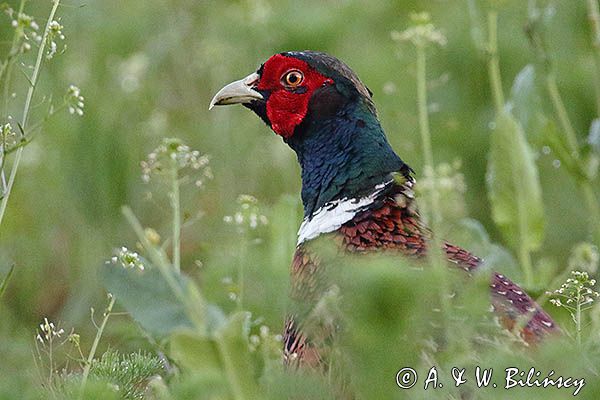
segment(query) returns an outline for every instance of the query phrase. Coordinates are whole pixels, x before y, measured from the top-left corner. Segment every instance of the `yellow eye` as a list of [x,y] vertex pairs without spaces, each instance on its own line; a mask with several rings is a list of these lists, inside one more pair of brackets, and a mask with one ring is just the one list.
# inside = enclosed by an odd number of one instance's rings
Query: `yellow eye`
[[300,85],[303,81],[304,76],[303,75],[301,71],[297,70],[291,70],[284,74],[282,78],[282,82],[285,86],[294,88]]

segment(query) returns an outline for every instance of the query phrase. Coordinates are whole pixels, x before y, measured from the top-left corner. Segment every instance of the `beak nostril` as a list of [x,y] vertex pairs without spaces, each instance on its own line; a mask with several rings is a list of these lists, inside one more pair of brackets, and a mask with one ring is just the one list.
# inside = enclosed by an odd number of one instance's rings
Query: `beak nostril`
[[256,86],[254,85],[258,83],[258,82],[257,78],[256,80],[254,80],[250,82],[246,82],[246,85],[250,87]]
[[244,82],[248,87],[252,87],[256,85],[257,84],[259,80],[259,75],[255,73],[247,77]]

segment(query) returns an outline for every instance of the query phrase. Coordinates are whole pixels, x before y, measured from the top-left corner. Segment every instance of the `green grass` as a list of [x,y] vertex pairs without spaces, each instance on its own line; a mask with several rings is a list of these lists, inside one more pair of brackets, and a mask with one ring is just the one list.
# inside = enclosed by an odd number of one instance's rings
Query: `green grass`
[[[479,390],[470,383],[454,389],[448,377],[453,365],[472,371],[476,365],[501,371],[512,365],[587,379],[580,397],[597,398],[600,313],[596,305],[573,320],[567,310],[544,305],[562,325],[566,337],[523,352],[512,336],[499,334],[487,315],[486,271],[466,283],[464,275],[449,273],[444,284],[432,274],[383,259],[349,261],[339,279],[343,298],[324,298],[321,317],[341,313],[346,329],[337,346],[336,360],[327,377],[286,373],[279,364],[279,337],[287,301],[288,271],[301,218],[299,171],[292,152],[252,114],[241,107],[207,111],[210,98],[223,84],[246,75],[276,51],[307,48],[326,51],[346,61],[371,89],[384,127],[395,150],[415,169],[424,211],[438,215],[434,223],[440,236],[474,251],[545,301],[573,270],[585,270],[595,277],[598,263],[598,144],[588,143],[589,128],[599,112],[598,27],[594,2],[558,3],[537,13],[533,2],[363,2],[191,1],[96,0],[83,3],[63,3],[56,9],[65,39],[56,38],[58,53],[51,59],[31,40],[31,51],[20,53],[23,37],[15,34],[9,15],[0,14],[0,62],[4,64],[0,86],[0,125],[10,123],[17,140],[2,164],[7,181],[16,162],[14,184],[0,206],[0,392],[0,398],[78,396],[86,366],[85,398],[120,398],[125,392],[154,399],[285,397],[298,392],[304,398],[325,398],[350,392],[368,398],[563,398],[573,393],[565,389]],[[194,184],[203,170],[168,168],[145,183],[140,163],[166,138],[177,137],[211,159],[200,189]],[[442,47],[414,47],[393,41],[391,31],[402,31],[413,25],[409,13],[427,11],[448,42]],[[36,328],[46,317],[64,329],[60,344],[76,329],[79,352],[70,341],[55,349],[50,370],[32,356]],[[421,376],[434,364],[448,382],[438,391],[398,390],[393,378],[400,368],[411,365]],[[254,230],[224,217],[247,211],[237,199],[243,194],[253,195],[250,212],[269,220]],[[23,11],[38,21],[40,35],[52,8],[52,2],[22,2]],[[90,308],[104,309],[107,287],[117,300],[105,327],[95,341],[102,315],[90,322]],[[104,264],[123,245],[140,254],[128,268]],[[80,101],[67,88],[77,84],[86,100],[83,117],[64,113]],[[140,373],[125,377],[109,372],[114,364],[122,373],[125,363]],[[431,327],[428,321],[443,322],[443,332]],[[435,182],[425,173],[427,165],[436,171]],[[15,11],[22,6],[17,0],[7,2]],[[430,149],[422,153],[422,132]],[[446,292],[458,294],[445,305]],[[432,308],[444,309],[441,320]]]

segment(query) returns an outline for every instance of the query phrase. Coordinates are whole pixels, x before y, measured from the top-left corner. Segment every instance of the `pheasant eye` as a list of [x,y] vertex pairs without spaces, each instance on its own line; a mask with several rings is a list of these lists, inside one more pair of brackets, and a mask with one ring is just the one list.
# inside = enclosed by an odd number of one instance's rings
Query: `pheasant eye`
[[304,76],[303,75],[301,71],[295,70],[291,70],[293,71],[288,71],[282,78],[282,82],[285,86],[294,88],[295,87],[299,86],[303,81]]

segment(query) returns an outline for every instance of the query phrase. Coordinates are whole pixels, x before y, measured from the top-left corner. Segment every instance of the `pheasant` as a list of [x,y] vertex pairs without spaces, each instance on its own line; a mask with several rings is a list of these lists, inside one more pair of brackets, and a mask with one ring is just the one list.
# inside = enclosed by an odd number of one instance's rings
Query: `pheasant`
[[[412,170],[392,149],[379,122],[371,92],[345,63],[327,54],[313,51],[292,51],[272,55],[255,73],[225,86],[212,99],[209,109],[216,105],[242,104],[254,112],[295,151],[301,167],[302,188],[301,193],[304,215],[298,234],[298,241],[291,269],[291,297],[296,307],[286,319],[284,335],[284,358],[287,363],[317,365],[323,361],[326,336],[331,334],[305,328],[303,319],[329,286],[320,257],[309,246],[318,237],[334,241],[343,252],[360,254],[377,251],[394,252],[418,259],[426,256],[431,233],[421,220],[414,199]],[[517,285],[500,273],[492,273],[490,285],[492,306],[503,326],[510,330],[519,326],[519,334],[526,343],[536,343],[545,336],[559,330],[551,318]],[[442,251],[450,263],[470,272],[482,265],[482,260],[464,249],[444,242]],[[517,324],[522,317],[526,323]]]

